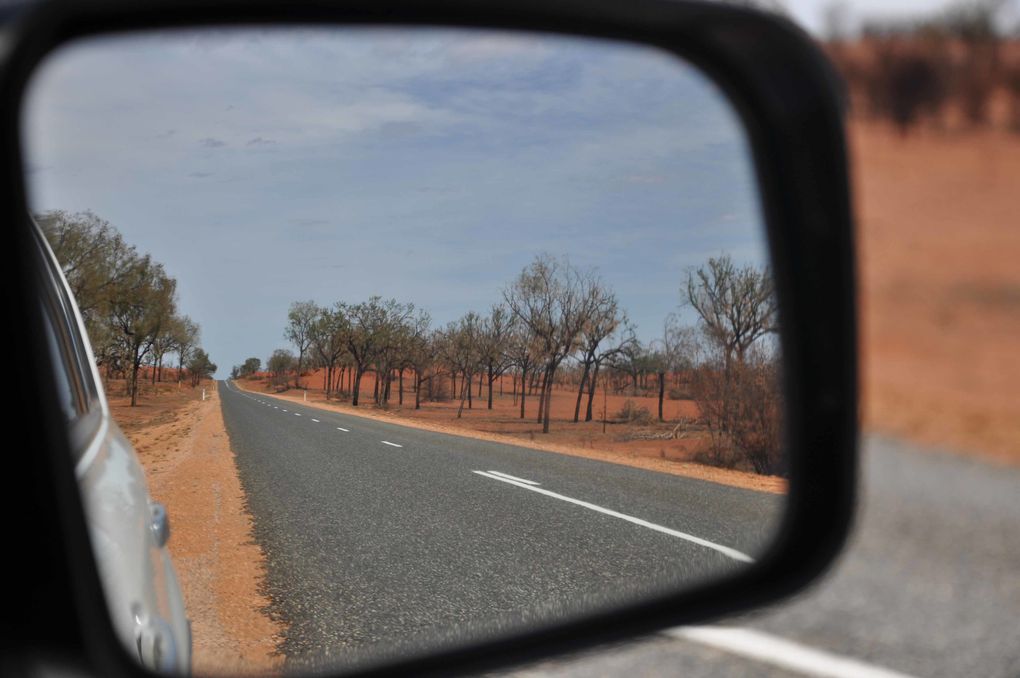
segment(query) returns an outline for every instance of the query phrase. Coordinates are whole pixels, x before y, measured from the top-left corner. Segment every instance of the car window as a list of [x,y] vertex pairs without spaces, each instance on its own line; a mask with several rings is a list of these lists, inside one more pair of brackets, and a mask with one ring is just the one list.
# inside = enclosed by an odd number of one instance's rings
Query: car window
[[62,279],[49,263],[43,275],[43,288],[39,296],[44,322],[47,346],[53,367],[59,409],[71,426],[71,448],[76,461],[80,460],[87,447],[86,443],[94,429],[95,420],[86,416],[91,412],[97,410],[98,388],[89,369],[90,361],[85,342],[80,331],[73,304]]
[[75,367],[74,352],[67,334],[60,329],[60,323],[55,313],[55,309],[51,299],[44,294],[41,298],[47,345],[56,384],[56,393],[60,411],[69,423],[76,421],[86,410],[86,402],[75,375]]

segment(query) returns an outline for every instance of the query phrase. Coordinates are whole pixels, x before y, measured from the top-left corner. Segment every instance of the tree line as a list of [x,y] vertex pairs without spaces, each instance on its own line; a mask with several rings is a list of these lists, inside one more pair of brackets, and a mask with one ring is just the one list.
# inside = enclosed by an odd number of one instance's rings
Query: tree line
[[1020,133],[1020,25],[1005,28],[1001,24],[1009,0],[957,0],[933,16],[917,20],[867,22],[861,27],[860,38],[851,44],[845,3],[831,3],[825,13],[826,49],[845,81],[855,109],[864,116],[891,122],[904,134],[926,120],[937,127],[945,127],[945,119],[954,113],[969,127],[983,127],[993,125],[993,104],[997,97],[1008,102],[1006,128]]
[[[373,404],[386,408],[395,397],[402,406],[407,378],[416,410],[423,402],[456,399],[458,418],[484,394],[487,409],[493,408],[494,388],[508,375],[518,418],[526,418],[526,401],[537,399],[536,420],[549,433],[553,386],[576,388],[572,421],[592,421],[597,386],[637,392],[653,382],[658,392],[658,420],[663,422],[663,402],[671,379],[670,397],[695,400],[700,413],[699,425],[709,433],[704,459],[719,466],[746,466],[760,473],[782,473],[780,418],[782,414],[778,350],[771,336],[777,329],[777,311],[771,274],[767,268],[739,267],[725,254],[689,272],[678,301],[694,310],[698,323],[685,326],[675,312],[665,319],[661,337],[642,343],[615,293],[594,270],[582,270],[561,259],[539,255],[502,289],[501,298],[484,313],[471,311],[442,327],[433,327],[429,314],[411,303],[376,296],[359,303],[339,301],[325,307],[309,300],[291,304],[283,337],[297,350],[276,349],[265,364],[271,382],[281,389],[299,385],[299,376],[316,367],[323,371],[323,389],[327,398],[348,399],[353,406],[362,405],[361,384],[365,373],[374,373]],[[235,379],[261,372],[261,359],[251,357],[231,371]]]
[[132,407],[137,404],[141,368],[148,366],[153,384],[164,379],[164,366],[175,367],[173,377],[179,383],[187,376],[193,386],[216,371],[216,366],[201,347],[199,325],[178,310],[177,281],[166,273],[164,266],[147,253],[143,254],[127,242],[115,227],[91,212],[71,213],[58,210],[39,214],[35,218],[60,264],[83,318],[97,364],[105,379],[123,378]]

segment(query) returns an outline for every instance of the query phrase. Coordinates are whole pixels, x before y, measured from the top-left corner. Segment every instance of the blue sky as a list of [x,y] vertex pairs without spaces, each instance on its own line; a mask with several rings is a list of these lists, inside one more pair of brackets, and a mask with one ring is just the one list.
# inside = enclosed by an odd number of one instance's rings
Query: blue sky
[[263,359],[281,345],[287,307],[293,300],[358,301],[374,294],[415,302],[442,324],[470,310],[483,311],[499,299],[502,288],[538,253],[565,255],[578,267],[595,267],[617,293],[644,340],[658,337],[666,315],[677,310],[686,269],[722,252],[755,265],[766,261],[757,194],[742,128],[723,96],[703,76],[673,57],[643,48],[593,41],[466,31],[356,29],[161,33],[75,44],[52,56],[33,83],[24,113],[31,203],[35,209],[91,210],[115,225],[138,249],[153,253],[179,281],[180,307],[202,326],[203,344],[224,374],[251,354]]

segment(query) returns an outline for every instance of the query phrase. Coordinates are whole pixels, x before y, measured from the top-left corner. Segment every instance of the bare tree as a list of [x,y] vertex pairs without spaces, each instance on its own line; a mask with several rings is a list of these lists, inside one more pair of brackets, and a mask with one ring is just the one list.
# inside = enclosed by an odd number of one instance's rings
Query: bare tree
[[710,258],[707,265],[689,273],[686,290],[686,300],[698,314],[705,326],[707,334],[722,350],[727,370],[734,359],[742,363],[748,349],[760,338],[777,330],[777,310],[772,277],[768,268],[758,269],[749,265],[738,269],[727,254],[717,258]]
[[663,405],[666,377],[670,374],[676,374],[683,371],[692,369],[697,358],[699,351],[696,329],[682,324],[676,314],[672,314],[665,320],[663,333],[657,358],[658,374],[658,415],[659,421],[663,421]]
[[479,370],[482,360],[482,320],[478,314],[472,311],[467,313],[458,320],[448,324],[442,335],[439,347],[443,359],[453,374],[459,374],[463,376],[460,391],[457,418],[461,418],[465,402],[470,400],[472,376]]
[[593,420],[593,404],[601,368],[604,363],[612,364],[620,355],[630,350],[632,346],[639,345],[636,337],[634,328],[624,316],[618,329],[598,351],[594,356],[589,380],[587,401],[585,413],[585,422]]
[[589,381],[595,377],[592,373],[601,344],[617,330],[621,323],[626,321],[626,317],[620,312],[615,294],[603,285],[597,282],[589,287],[590,298],[586,301],[586,311],[580,338],[580,363],[582,371],[575,407],[573,421],[579,422],[581,402]]
[[507,355],[511,366],[519,371],[520,397],[519,406],[521,419],[525,418],[525,406],[528,375],[535,369],[537,349],[535,345],[535,338],[525,323],[516,318],[512,321],[507,343]]
[[417,316],[413,320],[405,349],[404,359],[401,368],[408,367],[413,371],[414,377],[415,409],[421,409],[421,389],[424,382],[429,381],[434,377],[429,371],[435,359],[436,345],[435,333],[431,332],[431,317],[425,311],[419,311]]
[[[779,392],[777,387],[778,361],[765,337],[777,331],[777,311],[771,274],[767,268],[759,269],[749,266],[737,269],[728,256],[723,256],[689,274],[687,285],[687,300],[699,315],[704,333],[714,351],[698,370],[697,386],[699,410],[710,431],[713,462],[724,465],[736,465],[738,453],[744,455],[758,473],[770,473],[779,467]],[[766,423],[764,417],[774,417]]]
[[565,260],[560,260],[544,255],[536,258],[503,293],[504,299],[510,309],[529,329],[535,340],[539,358],[543,363],[543,380],[540,401],[540,416],[545,434],[549,432],[552,390],[556,370],[565,358],[574,352],[586,317],[586,302],[590,296],[590,287],[598,282],[591,276],[582,275]]
[[492,306],[488,317],[483,320],[480,349],[482,365],[485,370],[488,389],[488,396],[487,409],[493,410],[493,384],[495,380],[501,377],[511,364],[508,352],[508,347],[512,326],[512,315],[503,303]]

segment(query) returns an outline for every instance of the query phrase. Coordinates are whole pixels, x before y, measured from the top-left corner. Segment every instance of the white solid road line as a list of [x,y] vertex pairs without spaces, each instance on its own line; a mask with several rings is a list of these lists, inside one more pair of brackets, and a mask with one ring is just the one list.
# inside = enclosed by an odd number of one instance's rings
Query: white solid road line
[[339,430],[345,432],[349,432],[349,429],[348,429],[341,427],[336,427],[338,431]]
[[497,471],[489,470],[488,473],[502,477],[520,482],[526,483],[530,485],[539,485],[540,483],[533,481],[521,478]]
[[907,674],[867,664],[863,662],[809,647],[759,631],[747,628],[716,626],[690,626],[670,629],[664,632],[668,636],[698,643],[808,676],[819,678],[910,678]]
[[737,550],[682,532],[587,502],[549,491],[545,489],[507,478],[491,474],[485,471],[473,470],[474,473],[570,503],[644,527],[700,545],[717,551],[735,560],[750,563],[755,562],[751,557]]
[[384,441],[381,441],[383,444],[399,448],[403,447],[402,445],[383,440]]

